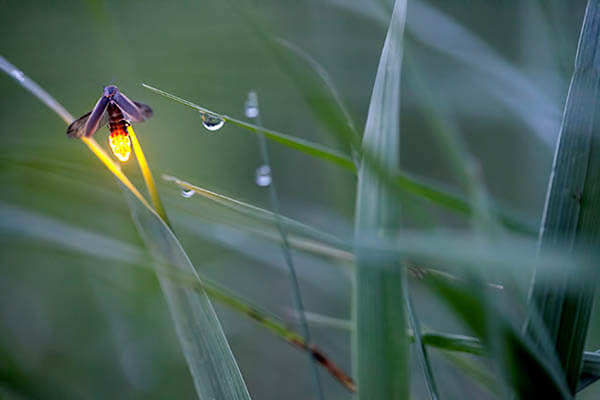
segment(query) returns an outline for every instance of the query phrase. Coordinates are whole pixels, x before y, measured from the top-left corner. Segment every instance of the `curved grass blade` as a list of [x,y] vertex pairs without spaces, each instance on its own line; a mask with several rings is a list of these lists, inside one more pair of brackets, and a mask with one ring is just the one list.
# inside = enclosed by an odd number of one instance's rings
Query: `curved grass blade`
[[[200,399],[226,398],[231,399],[251,399],[216,315],[206,293],[192,291],[182,288],[159,276],[159,280],[175,323],[177,332]],[[170,228],[148,203],[115,164],[93,139],[81,138],[92,151],[121,182],[130,205],[130,209],[140,233],[156,260],[179,270],[195,273],[193,266]],[[59,104],[54,99],[39,87],[24,84],[24,87],[47,104]],[[4,70],[22,83],[28,83],[24,79],[20,80],[18,74],[13,74],[8,70]],[[61,107],[51,108],[56,111],[65,110]],[[60,115],[64,118],[71,116],[67,113]],[[72,121],[64,119],[67,124]],[[6,63],[2,63],[3,70]]]
[[139,166],[152,201],[153,206],[157,213],[167,225],[170,225],[168,218],[160,197],[156,188],[155,182],[144,154],[141,146],[138,141],[137,137],[131,125],[127,127],[127,131],[131,139],[132,146]]
[[350,157],[321,145],[299,138],[294,137],[239,120],[229,116],[211,111],[186,100],[146,84],[142,84],[142,86],[156,93],[192,108],[204,114],[208,114],[253,132],[263,134],[270,139],[293,149],[295,149],[324,160],[330,161],[347,169],[355,170],[354,164]]
[[[276,216],[273,212],[209,190],[200,187],[189,183],[172,176],[163,175],[163,179],[167,181],[173,182],[182,188],[193,191],[202,196],[224,206],[267,223],[272,223],[276,221]],[[285,228],[297,233],[320,241],[334,246],[345,251],[351,251],[352,247],[341,240],[331,235],[305,224],[284,216],[279,215],[278,217]]]
[[362,154],[369,153],[377,163],[366,163],[364,156],[359,169],[355,224],[356,256],[354,306],[356,328],[353,340],[353,352],[359,399],[405,399],[409,397],[408,340],[397,333],[407,331],[403,307],[403,273],[392,267],[398,264],[398,259],[383,260],[379,252],[362,247],[363,241],[374,234],[377,240],[393,236],[399,227],[397,202],[380,175],[374,171],[373,165],[381,166],[388,175],[397,168],[399,160],[399,116],[400,86],[404,28],[406,15],[406,0],[396,0],[380,59],[372,94],[363,139]]
[[[360,137],[332,82],[325,70],[311,57],[297,47],[273,36],[266,20],[260,14],[255,6],[246,1],[243,5],[238,2],[231,8],[242,15],[244,22],[246,22],[265,51],[270,57],[290,79],[312,112],[334,137],[340,146],[346,148],[349,144],[354,161],[358,164],[360,156]],[[302,62],[298,62],[298,57],[290,57],[290,51],[301,58]],[[303,66],[306,62],[315,74]],[[282,47],[287,48],[288,51],[282,51]]]
[[339,92],[328,72],[324,66],[323,66],[309,54],[294,44],[278,37],[275,41],[301,58],[308,64],[325,85],[332,99],[338,107],[346,122],[347,127],[351,130],[355,140],[359,140],[359,135],[351,116],[339,93]]
[[[103,260],[120,262],[125,266],[134,266],[149,271],[155,272],[177,285],[197,291],[205,291],[210,298],[223,304],[253,320],[283,340],[303,351],[307,352],[350,391],[355,390],[352,380],[326,356],[324,352],[313,346],[309,346],[299,334],[290,329],[278,318],[233,294],[224,288],[203,278],[199,281],[192,273],[183,271],[174,271],[172,267],[157,265],[152,267],[152,261],[143,249],[88,230],[73,226],[64,222],[15,206],[0,202],[0,233],[5,232],[12,235],[16,234],[54,244],[70,251],[98,258]],[[88,244],[95,243],[94,247]]]
[[[597,248],[600,243],[600,146],[600,48],[600,0],[589,0],[581,30],[575,62],[575,67],[565,105],[563,120],[550,177],[541,230],[539,245],[541,253],[565,245],[568,254],[581,246]],[[580,279],[582,272],[574,265],[565,264],[554,280],[540,281],[546,273],[547,267],[541,262],[532,283],[531,298],[531,308],[538,311],[544,324],[550,335],[550,340],[560,359],[571,393],[575,393],[580,377],[581,362],[599,276],[595,267],[588,279]],[[530,323],[527,328],[533,339],[539,343],[539,339],[531,329]]]
[[[268,138],[292,148],[334,163],[350,170],[355,171],[354,163],[350,158],[335,151],[326,148],[320,145],[241,121],[220,113],[214,112],[181,98],[143,83],[144,87],[156,93],[192,108],[200,112],[210,114],[256,133],[264,134]],[[462,197],[446,189],[442,189],[440,185],[432,183],[405,172],[401,172],[396,171],[386,184],[395,185],[400,189],[424,198],[432,203],[464,215],[470,215],[472,208],[471,204]],[[504,212],[496,211],[496,215],[500,218],[507,228],[519,232],[529,234],[536,234],[536,228],[531,224],[524,223]]]
[[[415,0],[410,3],[407,31],[410,36],[445,55],[458,61],[482,75],[479,81],[484,85],[488,92],[525,122],[528,126],[548,148],[554,147],[558,127],[560,122],[560,107],[558,99],[552,99],[532,82],[526,74],[521,71],[479,37],[438,8],[431,6],[428,2]],[[375,20],[385,27],[391,12],[385,2],[354,0],[329,0],[332,4],[351,10]],[[478,106],[476,102],[467,103],[468,107]],[[437,29],[430,29],[433,25]],[[524,104],[530,105],[524,108]]]

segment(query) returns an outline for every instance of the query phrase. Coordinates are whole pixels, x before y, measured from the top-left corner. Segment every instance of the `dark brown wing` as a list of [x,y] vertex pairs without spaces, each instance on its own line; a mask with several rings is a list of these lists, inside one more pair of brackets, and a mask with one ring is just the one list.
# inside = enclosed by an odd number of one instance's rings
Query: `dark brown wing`
[[[70,138],[79,138],[85,135],[85,128],[88,120],[90,116],[91,112],[89,112],[70,124],[67,129],[67,136]],[[108,123],[108,113],[105,112],[101,117],[100,121],[99,121],[97,129],[101,128]]]
[[100,123],[106,114],[107,110],[110,101],[107,96],[102,96],[98,101],[92,110],[85,127],[85,133],[84,133],[87,138],[91,137],[96,130],[100,127]]
[[143,116],[141,111],[136,104],[121,92],[119,92],[113,96],[112,100],[119,108],[125,115],[128,120],[132,122],[140,122],[144,120],[144,116]]
[[137,102],[134,101],[135,105],[138,107],[142,114],[144,118],[145,119],[143,120],[148,119],[153,116],[153,111],[151,107],[145,104]]

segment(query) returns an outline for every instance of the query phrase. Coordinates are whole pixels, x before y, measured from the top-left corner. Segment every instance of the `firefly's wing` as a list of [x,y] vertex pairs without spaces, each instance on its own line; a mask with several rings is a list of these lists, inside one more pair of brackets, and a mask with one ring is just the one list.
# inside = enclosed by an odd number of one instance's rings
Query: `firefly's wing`
[[130,121],[135,122],[142,122],[145,118],[143,112],[138,107],[135,103],[122,93],[120,92],[113,97],[113,100]]
[[103,116],[106,112],[109,102],[108,97],[102,96],[97,103],[91,113],[85,125],[85,137],[91,137],[98,128]]
[[[85,135],[85,127],[90,116],[91,112],[89,112],[70,124],[67,129],[67,136],[70,138],[79,138]],[[105,112],[99,122],[97,128],[98,129],[102,127],[108,123],[108,113]]]
[[144,120],[147,119],[148,119],[153,116],[153,111],[151,107],[145,104],[137,102],[134,102],[137,107],[139,108],[142,113],[143,117],[144,115]]

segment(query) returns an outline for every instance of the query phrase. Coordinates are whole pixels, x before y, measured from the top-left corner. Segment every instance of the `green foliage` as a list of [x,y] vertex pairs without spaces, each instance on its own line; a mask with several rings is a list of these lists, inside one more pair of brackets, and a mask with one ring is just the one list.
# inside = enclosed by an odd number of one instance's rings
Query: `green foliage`
[[[143,174],[126,164],[118,166],[102,151],[101,131],[85,143],[113,174],[109,174],[80,147],[61,139],[64,129],[13,83],[23,86],[68,123],[73,117],[29,77],[0,56],[0,68],[13,77],[0,100],[0,125],[6,134],[0,156],[0,241],[2,245],[0,291],[0,398],[79,398],[83,397],[164,398],[184,397],[217,398],[350,398],[355,390],[359,399],[452,398],[597,398],[600,369],[597,347],[597,319],[591,312],[595,290],[600,192],[598,123],[600,0],[589,0],[548,189],[539,244],[536,235],[550,162],[585,0],[542,2],[450,4],[439,0],[330,0],[326,2],[224,2],[160,5],[153,0],[142,8],[129,2],[88,4],[86,9],[44,9],[42,22],[28,5],[8,6],[2,21],[6,54],[80,115],[98,96],[85,79],[113,79],[133,97],[153,106],[155,118],[136,129],[157,173],[170,173],[156,186],[140,147],[135,153]],[[250,122],[233,116],[250,90],[261,95],[260,119],[247,115]],[[269,165],[278,190],[251,185],[254,165]],[[79,60],[50,69],[44,61],[75,50]],[[142,77],[183,97],[143,84],[146,89],[190,108],[192,113],[138,87]],[[202,130],[206,118],[226,122],[218,132]],[[116,10],[133,17],[128,24],[112,23]],[[153,206],[137,188],[145,181]],[[298,353],[310,359],[313,371],[299,361]],[[264,138],[277,143],[268,157]],[[526,299],[534,269],[531,303]],[[113,183],[116,176],[127,201]]]

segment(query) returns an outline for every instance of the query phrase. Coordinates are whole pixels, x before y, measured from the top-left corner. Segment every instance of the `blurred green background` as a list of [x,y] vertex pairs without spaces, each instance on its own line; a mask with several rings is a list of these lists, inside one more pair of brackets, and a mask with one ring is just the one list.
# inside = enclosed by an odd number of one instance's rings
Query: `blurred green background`
[[[260,160],[256,136],[227,124],[218,133],[206,134],[198,113],[141,88],[142,81],[219,112],[243,119],[243,105],[250,89],[258,93],[263,124],[272,129],[347,151],[316,119],[298,91],[249,26],[242,8],[254,8],[271,34],[296,44],[326,67],[360,130],[364,125],[371,90],[391,8],[389,0],[269,1],[22,1],[0,0],[0,54],[47,90],[76,117],[92,109],[105,84],[114,83],[131,98],[153,106],[155,117],[135,127],[158,183],[175,231],[199,272],[295,325],[291,288],[279,246],[236,228],[238,217],[195,196],[185,200],[177,188],[159,178],[163,174],[173,175],[198,185],[267,208],[267,192],[253,181]],[[0,76],[0,197],[0,398],[192,398],[196,396],[162,295],[153,273],[103,255],[105,239],[143,249],[117,182],[80,142],[65,138],[65,123],[7,75]],[[409,1],[407,56],[460,130],[470,151],[480,160],[486,184],[495,201],[535,227],[539,223],[559,125],[586,1]],[[282,213],[344,238],[351,238],[356,180],[349,172],[270,142],[273,176],[279,191]],[[216,304],[216,308],[253,399],[314,398],[312,378],[304,355],[244,317]],[[434,137],[409,75],[403,81],[401,144],[402,168],[454,186],[444,151]],[[350,318],[350,269],[331,260],[294,252],[307,310],[344,319]],[[314,326],[315,343],[346,371],[351,372],[349,332]],[[489,396],[434,353],[444,392],[459,399],[467,386],[475,398]],[[461,226],[464,222],[431,206],[427,214],[413,214],[408,199],[404,214],[406,226]],[[416,291],[419,313],[425,324],[439,321],[444,311],[428,294]],[[352,396],[327,374],[322,374],[327,399],[346,399]],[[89,237],[88,249],[71,250],[55,243],[54,234],[67,241]],[[593,320],[589,347],[600,346],[600,326]],[[142,181],[133,161],[123,167],[136,183]],[[415,398],[424,394],[421,376],[413,374]],[[97,132],[96,139],[105,146],[107,131]],[[590,388],[581,398],[592,398],[598,389]],[[528,281],[530,271],[523,271],[523,281]]]

